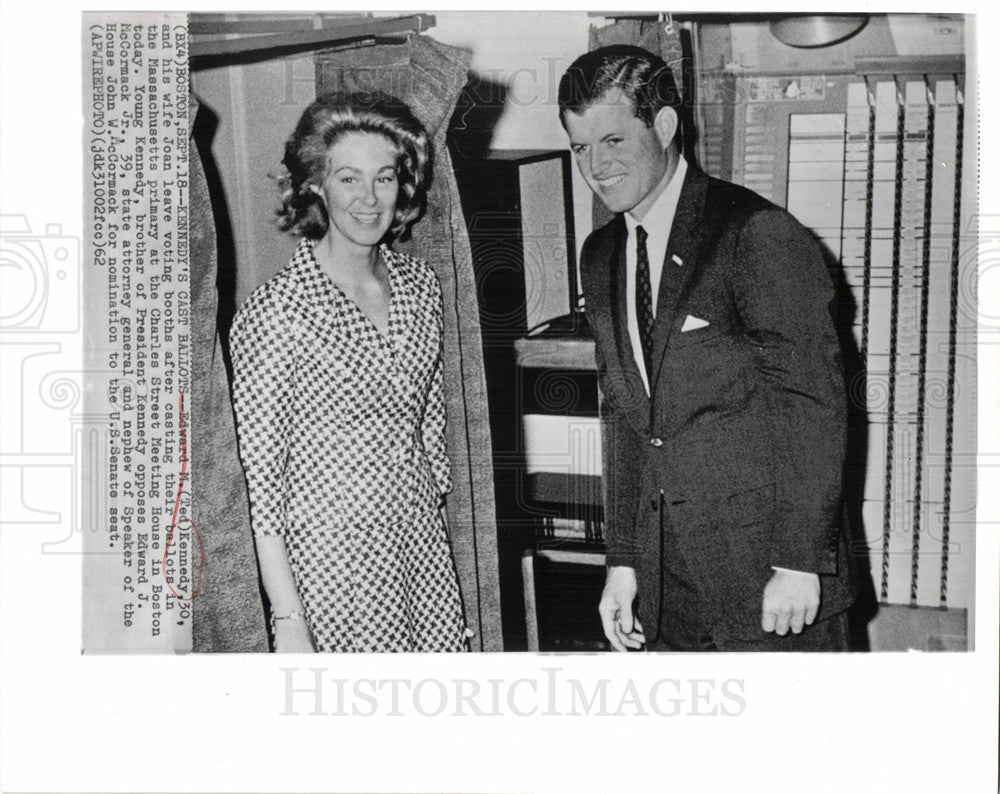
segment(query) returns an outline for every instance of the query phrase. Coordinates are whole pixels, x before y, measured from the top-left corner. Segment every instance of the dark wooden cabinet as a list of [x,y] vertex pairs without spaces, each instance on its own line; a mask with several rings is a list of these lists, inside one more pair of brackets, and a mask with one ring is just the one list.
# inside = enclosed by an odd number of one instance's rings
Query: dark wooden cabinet
[[[598,401],[592,375],[586,375],[579,387],[562,372],[546,367],[519,367],[515,344],[533,331],[549,326],[559,329],[572,328],[577,287],[569,152],[563,151],[501,151],[480,159],[455,158],[455,171],[470,239],[481,323],[491,431],[498,530],[498,551],[504,645],[506,650],[523,650],[528,647],[521,553],[533,549],[554,519],[567,512],[557,489],[565,485],[563,479],[528,475],[523,418],[525,414],[557,413],[568,407],[561,404],[566,393],[577,396],[571,409],[595,418]],[[537,499],[540,484],[551,501]]]

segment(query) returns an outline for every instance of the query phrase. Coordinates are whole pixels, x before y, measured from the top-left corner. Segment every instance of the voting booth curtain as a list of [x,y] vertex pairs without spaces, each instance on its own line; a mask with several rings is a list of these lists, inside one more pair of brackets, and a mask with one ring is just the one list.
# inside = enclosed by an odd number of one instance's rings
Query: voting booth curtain
[[[447,446],[453,469],[454,489],[448,498],[447,517],[473,650],[502,651],[496,547],[496,527],[490,441],[476,286],[467,232],[445,139],[449,121],[467,77],[471,52],[442,45],[425,36],[412,36],[401,42],[322,52],[316,54],[316,94],[339,88],[379,89],[403,98],[429,131],[434,143],[434,170],[426,214],[415,226],[411,238],[394,246],[428,262],[438,274],[444,294],[444,374],[447,411]],[[199,157],[191,157],[191,249],[194,380],[191,411],[192,443],[192,497],[205,554],[200,590],[194,604],[194,651],[262,651],[267,649],[265,614],[249,522],[248,502],[237,451],[218,321],[218,264],[211,202]]]
[[[192,391],[188,413],[191,442],[191,480],[192,512],[199,530],[204,556],[198,588],[193,599],[193,650],[198,651],[260,652],[268,649],[264,608],[249,521],[249,506],[244,477],[237,453],[235,427],[217,320],[218,309],[216,229],[204,170],[193,139],[189,167],[189,215],[192,361]],[[192,97],[190,115],[192,127],[197,113],[198,102]]]

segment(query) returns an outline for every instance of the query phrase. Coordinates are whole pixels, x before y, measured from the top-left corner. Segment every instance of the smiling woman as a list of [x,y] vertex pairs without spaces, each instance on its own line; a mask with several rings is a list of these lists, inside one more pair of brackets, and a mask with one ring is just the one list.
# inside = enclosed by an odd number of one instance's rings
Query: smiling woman
[[330,149],[327,158],[328,174],[320,187],[310,185],[311,189],[320,196],[328,218],[328,232],[313,250],[313,255],[322,268],[382,333],[386,333],[390,293],[387,270],[380,258],[374,257],[374,269],[354,268],[352,253],[361,261],[375,253],[375,247],[385,236],[393,222],[399,189],[397,178],[397,151],[392,141],[380,134],[361,132],[344,134]]
[[393,221],[398,192],[396,168],[397,151],[391,140],[380,135],[368,133],[350,133],[345,135],[331,147],[328,157],[329,173],[321,188],[311,186],[323,199],[331,225],[328,237],[332,246],[351,245],[369,248],[380,241]]
[[[320,238],[327,233],[329,217],[323,194],[331,185],[336,171],[344,167],[358,169],[362,160],[350,161],[343,159],[347,141],[357,141],[372,138],[386,142],[390,148],[382,150],[388,155],[378,168],[391,163],[398,182],[398,194],[389,228],[394,237],[404,237],[410,224],[422,214],[425,206],[427,181],[430,170],[431,150],[426,132],[407,106],[394,97],[379,92],[365,93],[330,92],[320,97],[305,110],[285,148],[284,164],[288,172],[282,181],[283,205],[279,212],[283,229],[295,231],[312,238]],[[371,157],[378,156],[373,149],[362,152],[351,146],[351,152],[371,164]]]
[[234,372],[233,397],[262,580],[270,603],[273,642],[276,651],[456,651],[465,649],[465,626],[450,544],[441,509],[452,482],[444,440],[445,420],[441,370],[442,324],[441,288],[430,266],[389,247],[422,214],[430,155],[426,133],[403,102],[384,94],[337,93],[324,95],[306,109],[286,147],[282,226],[304,235],[290,265],[252,294],[235,318],[231,340]]

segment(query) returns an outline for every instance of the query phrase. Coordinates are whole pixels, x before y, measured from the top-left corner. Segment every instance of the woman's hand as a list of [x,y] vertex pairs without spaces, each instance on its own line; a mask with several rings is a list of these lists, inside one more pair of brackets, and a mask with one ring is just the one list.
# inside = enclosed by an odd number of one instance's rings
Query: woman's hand
[[276,653],[311,653],[315,652],[312,641],[311,633],[304,617],[296,615],[296,617],[277,619],[275,623],[274,649]]

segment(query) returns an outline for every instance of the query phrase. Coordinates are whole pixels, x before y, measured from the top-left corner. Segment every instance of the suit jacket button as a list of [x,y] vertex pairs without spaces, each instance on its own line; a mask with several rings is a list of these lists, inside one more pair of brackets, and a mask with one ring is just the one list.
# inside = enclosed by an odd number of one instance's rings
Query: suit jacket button
[[650,443],[653,447],[660,448],[663,444],[663,440],[658,437],[654,437],[650,439]]
[[651,499],[650,502],[650,506],[653,511],[656,511],[659,506],[659,503],[657,499]]

